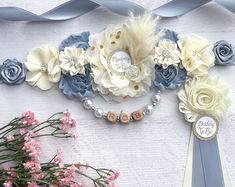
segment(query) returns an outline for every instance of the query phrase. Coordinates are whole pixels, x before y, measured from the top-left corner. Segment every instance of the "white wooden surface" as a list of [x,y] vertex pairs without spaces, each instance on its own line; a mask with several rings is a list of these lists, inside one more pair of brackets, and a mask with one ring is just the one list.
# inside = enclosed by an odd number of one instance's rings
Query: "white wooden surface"
[[[5,122],[24,111],[29,109],[35,111],[41,120],[54,112],[61,111],[67,108],[75,115],[79,125],[77,129],[79,133],[79,137],[77,141],[55,141],[51,139],[47,139],[43,141],[45,145],[43,157],[46,161],[52,156],[57,147],[63,147],[65,151],[65,161],[70,162],[84,161],[97,166],[117,168],[122,172],[116,186],[123,187],[178,187],[182,186],[184,175],[190,131],[190,127],[184,120],[182,115],[178,112],[177,107],[178,102],[176,96],[176,91],[166,92],[162,93],[162,101],[152,115],[140,123],[126,126],[112,126],[107,124],[101,120],[96,120],[90,113],[83,110],[80,103],[74,100],[69,100],[65,97],[57,90],[52,90],[44,92],[24,84],[23,86],[10,87],[1,84],[0,97],[0,124]],[[0,61],[10,58],[16,57],[20,60],[24,60],[28,51],[32,48],[43,44],[58,45],[62,39],[73,33],[79,33],[83,31],[98,32],[108,24],[121,23],[125,18],[111,13],[101,8],[95,10],[79,18],[70,21],[51,23],[30,23],[0,22]],[[235,45],[235,16],[214,3],[210,3],[184,16],[170,19],[161,19],[159,26],[169,28],[183,34],[194,32],[213,41],[223,39],[227,40]],[[225,81],[231,88],[231,97],[232,105],[228,118],[221,123],[220,134],[224,148],[225,156],[233,184],[235,184],[235,111],[235,90],[234,83],[235,79],[234,75],[235,69],[235,67],[216,67],[209,73],[214,74]],[[44,12],[67,0],[26,0],[22,1],[18,0],[5,0],[0,2],[0,6],[18,6],[32,11],[38,13]],[[151,94],[150,95],[121,104],[106,103],[100,98],[95,99],[97,104],[107,109],[119,111],[121,108],[130,111],[139,107],[148,102]],[[135,2],[147,8],[157,7],[167,1],[164,0],[135,0]]]

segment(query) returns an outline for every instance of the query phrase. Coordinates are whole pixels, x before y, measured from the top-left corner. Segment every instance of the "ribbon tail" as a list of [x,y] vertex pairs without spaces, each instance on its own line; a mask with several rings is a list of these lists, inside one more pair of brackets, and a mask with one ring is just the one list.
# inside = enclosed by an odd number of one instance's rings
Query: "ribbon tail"
[[235,2],[232,0],[214,0],[214,1],[226,9],[233,13],[235,13]]
[[193,152],[194,136],[192,131],[190,138],[189,146],[188,149],[188,153],[186,167],[184,180],[183,187],[190,187],[192,183],[192,170],[193,156]]
[[187,13],[213,0],[174,0],[161,6],[153,10],[152,12],[157,15],[163,17],[174,17],[182,15]]
[[218,146],[219,148],[221,162],[222,168],[224,179],[224,181],[225,187],[232,187],[231,179],[229,174],[228,171],[226,164],[225,165],[226,161],[224,155],[224,153],[222,147],[221,141],[219,135],[217,135]]
[[226,167],[222,149],[220,141],[218,139],[220,138],[215,138],[211,140],[207,141],[200,140],[192,134],[190,140],[188,152],[188,157],[185,174],[184,183],[183,187],[232,187],[231,181]]

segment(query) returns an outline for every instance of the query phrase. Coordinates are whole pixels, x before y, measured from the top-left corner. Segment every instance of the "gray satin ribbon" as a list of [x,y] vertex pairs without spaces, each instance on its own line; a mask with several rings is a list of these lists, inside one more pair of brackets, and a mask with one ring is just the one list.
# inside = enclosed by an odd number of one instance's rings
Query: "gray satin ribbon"
[[220,157],[218,145],[217,138],[213,138],[212,140],[207,141],[199,140],[195,135],[194,139],[193,160],[192,181],[192,187],[224,187],[224,181],[223,174]]
[[144,12],[144,8],[134,3],[123,0],[71,0],[41,15],[38,15],[23,9],[16,7],[0,7],[0,19],[4,20],[13,21],[61,21],[75,18],[80,16],[100,6],[102,6],[111,11],[120,15],[128,16],[131,11],[135,14],[140,14]]
[[[141,14],[146,10],[138,4],[125,0],[71,0],[47,12],[40,15],[35,14],[24,9],[16,7],[0,7],[0,20],[17,21],[61,21],[75,18],[80,16],[100,6],[101,6],[117,14],[127,16],[131,11],[135,14]],[[153,10],[152,9],[153,13],[159,16],[164,17],[173,17],[182,15],[203,5],[213,0],[174,0],[170,2]],[[215,0],[213,1],[232,12],[235,13],[235,0]]]

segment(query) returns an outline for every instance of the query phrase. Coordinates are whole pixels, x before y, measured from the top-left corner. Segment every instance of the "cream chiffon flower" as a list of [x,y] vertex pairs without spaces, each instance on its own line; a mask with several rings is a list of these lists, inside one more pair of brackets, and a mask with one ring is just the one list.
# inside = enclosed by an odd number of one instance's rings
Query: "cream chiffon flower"
[[155,45],[158,39],[156,35],[156,21],[150,14],[146,14],[138,17],[132,17],[124,24],[113,26],[109,26],[102,32],[94,35],[90,37],[90,47],[88,51],[89,62],[91,63],[94,81],[94,89],[99,91],[105,99],[110,100],[120,101],[127,98],[140,96],[148,91],[154,78],[154,67],[153,54]]
[[209,41],[194,34],[191,34],[190,36],[180,39],[178,42],[179,47],[181,51],[181,55],[182,63],[183,67],[187,70],[188,74],[188,75],[195,76],[201,76],[207,74],[209,69],[213,66],[214,66],[214,62],[215,58],[213,51],[213,46]]
[[180,90],[178,94],[178,98],[180,99],[179,107],[180,113],[181,111],[185,115],[185,119],[189,122],[195,122],[197,118],[201,115],[209,115],[214,116],[218,120],[224,117],[230,104],[228,97],[228,88],[215,78],[206,76],[207,77],[195,77],[186,81],[185,85],[185,89]]
[[155,54],[154,59],[156,64],[161,65],[165,69],[170,65],[178,65],[176,64],[180,63],[180,52],[177,47],[177,44],[172,42],[173,41],[163,39],[159,42],[157,47],[155,47]]
[[40,46],[42,47],[32,49],[29,53],[27,57],[27,61],[25,62],[26,68],[27,66],[28,71],[26,75],[26,80],[30,85],[39,87],[39,88],[43,90],[47,90],[53,87],[53,85],[59,81],[60,79],[61,71],[58,57],[59,53],[57,49],[55,48],[51,48],[47,46]]
[[87,62],[84,49],[80,48],[72,47],[65,47],[64,51],[61,51],[59,57],[61,63],[60,66],[63,72],[69,72],[71,76],[73,76],[77,74],[85,74],[85,69],[84,65],[88,63]]

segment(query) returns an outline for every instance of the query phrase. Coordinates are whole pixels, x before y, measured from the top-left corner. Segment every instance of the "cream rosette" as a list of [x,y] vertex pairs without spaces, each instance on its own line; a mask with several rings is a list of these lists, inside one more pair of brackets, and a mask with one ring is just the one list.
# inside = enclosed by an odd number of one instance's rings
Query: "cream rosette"
[[228,108],[230,104],[228,97],[228,88],[222,83],[218,80],[212,77],[206,76],[204,77],[195,77],[186,81],[185,85],[185,89],[180,90],[178,94],[178,98],[180,99],[179,108],[180,112],[182,112],[185,116],[186,121],[191,122],[195,122],[198,117],[204,115],[210,115],[214,117],[219,120],[225,116]]
[[180,52],[178,49],[177,44],[169,40],[164,39],[160,41],[159,40],[158,46],[155,47],[155,54],[154,59],[156,64],[161,65],[162,65],[163,69],[165,69],[169,66],[172,65],[177,66],[180,62]]
[[154,48],[158,39],[158,37],[155,31],[156,27],[156,19],[149,14],[138,17],[132,17],[124,24],[108,27],[103,31],[90,37],[90,41],[89,43],[91,47],[88,50],[88,56],[90,64],[91,64],[94,81],[94,89],[99,91],[104,98],[108,100],[122,101],[124,99],[140,96],[148,92],[154,78],[154,62],[153,58]]
[[64,50],[65,51],[61,51],[59,57],[61,63],[60,66],[63,72],[65,73],[69,72],[71,76],[73,76],[77,74],[85,74],[85,69],[84,65],[85,65],[88,63],[86,57],[85,51],[83,48],[69,47],[66,46]]
[[26,80],[30,85],[35,86],[43,90],[47,90],[53,87],[53,85],[59,81],[60,79],[61,72],[59,60],[58,55],[59,57],[59,52],[56,48],[52,48],[47,46],[40,46],[42,47],[32,49],[29,53],[27,57],[27,61],[25,63],[26,67],[28,71],[26,75]]
[[181,58],[183,67],[185,68],[190,76],[200,76],[205,75],[207,74],[209,69],[214,66],[215,57],[213,51],[213,44],[207,40],[203,38],[202,38],[195,34],[191,34],[190,36],[182,38],[178,41],[178,44],[181,51]]

